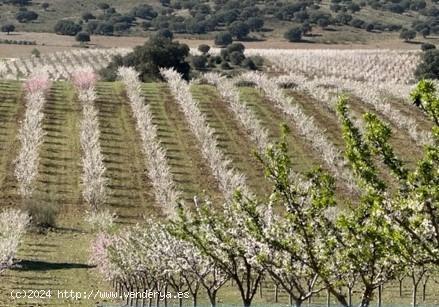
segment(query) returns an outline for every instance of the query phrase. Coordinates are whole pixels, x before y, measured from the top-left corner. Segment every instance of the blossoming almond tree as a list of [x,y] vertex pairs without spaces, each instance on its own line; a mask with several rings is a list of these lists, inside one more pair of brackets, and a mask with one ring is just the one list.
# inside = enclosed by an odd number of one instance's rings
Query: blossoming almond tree
[[288,115],[292,122],[297,128],[301,135],[309,141],[314,149],[321,155],[325,164],[337,178],[341,178],[345,181],[347,186],[353,191],[357,191],[357,187],[354,178],[348,169],[346,169],[344,160],[338,149],[327,138],[324,134],[317,126],[313,117],[306,115],[300,106],[292,101],[283,94],[282,90],[278,87],[276,83],[263,74],[254,72],[252,73],[247,73],[241,78],[255,83],[257,87],[261,89],[269,99],[275,103],[277,107],[281,109],[284,113]]
[[174,207],[180,197],[180,192],[176,189],[169,166],[168,165],[165,151],[161,145],[157,136],[157,128],[152,119],[153,119],[149,105],[145,104],[141,94],[141,85],[138,78],[138,73],[132,68],[122,67],[118,69],[118,74],[124,84],[133,114],[136,121],[136,127],[142,140],[142,148],[145,155],[145,159],[148,170],[148,175],[153,185],[157,203],[163,205],[165,214],[173,216],[174,212]]
[[94,100],[96,99],[95,86],[97,76],[91,68],[82,68],[73,73],[72,81],[77,91],[78,98],[82,106],[82,117],[80,127],[80,141],[83,155],[82,160],[83,173],[82,174],[82,184],[83,190],[82,192],[84,199],[90,207],[92,211],[96,212],[100,205],[104,203],[107,195],[106,180],[104,176],[106,169],[104,165],[99,139],[100,135],[98,117],[98,113],[94,105]]
[[241,124],[247,132],[253,142],[256,143],[257,147],[260,152],[269,146],[269,139],[267,130],[263,128],[260,122],[254,113],[246,104],[246,103],[240,100],[239,93],[235,88],[232,81],[226,79],[215,73],[207,73],[203,75],[203,79],[216,86],[219,92],[223,98],[228,104],[235,117]]
[[[211,259],[219,269],[227,275],[233,282],[240,295],[243,306],[247,307],[251,306],[253,300],[263,278],[265,274],[265,269],[257,260],[259,250],[259,246],[247,230],[245,226],[246,220],[234,206],[232,200],[224,203],[219,209],[214,208],[208,200],[202,203],[196,202],[196,211],[191,213],[189,209],[179,206],[179,214],[173,225],[174,234],[183,240],[188,242],[194,246],[204,255]],[[247,198],[238,192],[239,197]]]
[[18,181],[20,194],[25,200],[31,197],[35,187],[34,183],[38,173],[39,157],[39,149],[45,134],[42,125],[42,121],[44,116],[43,112],[43,108],[46,101],[45,95],[50,85],[49,77],[46,70],[42,69],[34,72],[26,81],[24,85],[26,108],[25,114],[19,130],[19,138],[21,146],[15,165],[15,175]]
[[202,154],[208,163],[214,176],[219,183],[220,190],[224,195],[226,199],[231,199],[235,190],[240,190],[246,195],[251,195],[245,183],[245,176],[231,167],[231,161],[226,159],[223,153],[219,148],[213,129],[208,125],[205,117],[198,108],[198,104],[193,98],[191,93],[189,84],[183,80],[181,75],[173,69],[161,69],[161,74],[167,80],[168,85],[181,108],[189,125],[191,130],[200,144]]
[[12,265],[19,246],[21,240],[23,236],[30,221],[29,215],[18,210],[12,209],[5,209],[0,212],[0,274]]

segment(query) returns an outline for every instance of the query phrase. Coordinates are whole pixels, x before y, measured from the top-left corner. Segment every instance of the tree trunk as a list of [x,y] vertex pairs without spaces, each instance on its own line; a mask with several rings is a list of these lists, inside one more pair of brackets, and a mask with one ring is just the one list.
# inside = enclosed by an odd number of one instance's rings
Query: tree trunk
[[418,286],[415,282],[413,285],[412,300],[412,306],[415,307],[417,306],[417,290]]
[[327,292],[327,301],[326,303],[327,307],[330,307],[331,303],[331,297],[330,293],[331,294],[329,290]]
[[298,300],[296,300],[295,303],[295,307],[301,307],[303,302],[304,301]]
[[378,294],[377,307],[381,307],[382,305],[382,286],[381,284],[378,288]]
[[425,277],[423,284],[422,297],[422,301],[425,302],[426,298],[426,289],[429,277],[428,275],[426,276]]
[[403,279],[400,279],[399,282],[399,295],[401,299],[402,297],[402,285]]
[[364,292],[363,295],[362,300],[360,306],[361,307],[367,307],[369,306],[372,299],[373,291],[374,290],[370,287],[367,287]]
[[263,296],[262,289],[262,281],[259,286],[259,290],[260,298],[264,297]]
[[243,306],[246,307],[250,307],[251,305],[251,300],[249,299],[244,299],[243,302]]
[[214,292],[210,292],[210,294],[208,291],[209,302],[210,300],[211,307],[216,307],[216,291],[212,291]]
[[278,286],[276,283],[274,291],[274,295],[275,303],[278,303]]
[[164,306],[167,307],[168,305],[167,294],[166,296],[167,292],[167,287],[169,286],[165,285],[164,288],[165,297],[164,298]]
[[197,294],[193,294],[193,307],[197,307]]
[[353,291],[352,287],[348,287],[348,303],[349,307],[352,307],[352,289]]

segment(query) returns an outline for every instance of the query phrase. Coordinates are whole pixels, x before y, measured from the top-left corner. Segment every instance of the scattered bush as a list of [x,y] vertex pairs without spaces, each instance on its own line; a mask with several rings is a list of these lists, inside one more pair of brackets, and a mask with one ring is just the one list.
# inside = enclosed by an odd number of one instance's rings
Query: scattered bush
[[201,56],[194,55],[196,56],[192,56],[191,62],[195,69],[199,70],[203,70],[206,68],[207,62],[207,57],[204,55],[199,55]]
[[86,22],[90,21],[88,20],[93,20],[97,18],[93,15],[93,14],[89,12],[84,12],[86,13],[83,13],[81,18]]
[[39,50],[37,48],[33,48],[31,52],[31,55],[37,58],[40,58],[40,54],[41,55]]
[[112,23],[108,22],[103,22],[99,23],[95,31],[96,34],[103,35],[112,35],[114,32],[114,27]]
[[23,45],[35,45],[37,44],[36,41],[18,40],[0,39],[0,44],[6,44]]
[[219,32],[215,37],[215,45],[224,46],[231,44],[233,42],[232,35],[228,32]]
[[433,44],[428,43],[425,43],[421,44],[421,50],[424,51],[430,50],[432,49],[436,49],[436,46]]
[[221,69],[226,70],[230,70],[231,68],[231,67],[228,62],[225,62],[221,63]]
[[90,42],[90,34],[87,32],[79,32],[76,36],[76,38],[75,36],[76,41],[83,43]]
[[10,24],[6,24],[1,27],[1,31],[4,32],[6,32],[9,36],[9,33],[14,31],[15,29],[15,25],[8,23]]
[[81,31],[81,26],[78,24],[70,20],[60,20],[55,24],[54,29],[55,33],[61,35],[65,35],[74,36]]
[[205,44],[201,44],[200,46],[199,44],[198,50],[203,54],[208,54],[208,53],[210,50],[210,46],[209,46]]
[[236,21],[231,24],[230,24],[228,28],[229,32],[239,40],[246,38],[250,31],[250,30],[249,26],[245,23],[240,21]]
[[430,49],[423,52],[421,57],[421,61],[417,68],[415,72],[415,76],[419,79],[439,79],[439,49]]
[[157,31],[156,35],[159,36],[172,40],[173,38],[173,33],[168,29],[162,29],[158,31]]
[[242,52],[238,51],[234,51],[229,54],[229,56],[230,62],[234,65],[240,65],[245,58],[244,54]]
[[130,53],[123,57],[119,56],[114,57],[109,66],[101,71],[101,76],[106,80],[110,81],[115,80],[117,73],[118,66],[129,66],[134,67],[139,73],[142,81],[162,79],[158,68],[167,68],[172,67],[177,71],[182,74],[185,79],[188,79],[190,70],[190,65],[186,60],[189,55],[189,48],[186,44],[182,44],[171,40],[162,36],[154,36],[142,46],[135,47],[133,52]]
[[96,6],[98,6],[98,8],[102,10],[106,10],[110,8],[110,6],[106,3],[100,3]]
[[257,56],[251,56],[250,58],[257,67],[262,67],[264,64],[264,58],[260,56],[256,55]]
[[18,12],[15,17],[16,17],[17,21],[21,22],[19,23],[24,23],[38,19],[39,15],[36,12],[32,11],[24,10]]
[[285,31],[284,38],[286,39],[290,42],[297,42],[301,41],[302,37],[302,29],[299,27],[293,27],[295,28],[290,28],[286,33]]
[[413,30],[404,29],[400,32],[400,36],[399,37],[405,41],[406,42],[407,42],[415,38],[416,36],[416,32]]
[[241,66],[243,67],[250,70],[257,70],[257,66],[256,65],[251,58],[246,58],[242,61]]
[[264,26],[264,21],[262,18],[256,17],[252,17],[248,19],[247,22],[246,22],[249,27],[251,31],[260,31]]
[[59,212],[55,207],[55,206],[49,203],[45,203],[43,204],[32,201],[28,201],[26,205],[27,212],[28,212],[31,218],[31,225],[38,228],[43,229],[53,228],[56,227],[56,219]]

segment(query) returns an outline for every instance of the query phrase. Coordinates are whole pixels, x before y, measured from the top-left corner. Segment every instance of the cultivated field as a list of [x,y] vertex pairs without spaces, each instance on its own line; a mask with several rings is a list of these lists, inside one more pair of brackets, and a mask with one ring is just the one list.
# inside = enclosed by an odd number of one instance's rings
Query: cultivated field
[[[129,49],[104,49],[52,53],[38,58],[24,58],[8,60],[0,72],[3,76],[0,86],[0,197],[3,207],[23,208],[21,185],[16,176],[17,159],[23,146],[19,137],[30,102],[25,81],[39,67],[45,66],[52,81],[43,95],[41,107],[41,142],[34,148],[38,159],[35,177],[32,182],[32,202],[37,206],[50,208],[59,212],[56,227],[47,233],[27,232],[17,254],[17,263],[3,273],[0,280],[0,306],[66,306],[70,304],[89,306],[102,300],[26,299],[11,301],[10,292],[15,289],[56,289],[77,291],[110,290],[113,285],[105,281],[89,260],[90,243],[95,235],[84,221],[90,203],[84,193],[84,161],[97,150],[105,171],[103,175],[106,197],[101,206],[116,214],[117,227],[132,226],[146,218],[161,219],[168,213],[167,202],[173,199],[174,190],[188,204],[196,196],[209,195],[215,205],[229,199],[232,187],[243,187],[248,193],[262,195],[270,192],[270,186],[264,178],[262,167],[254,155],[264,145],[275,142],[281,134],[281,122],[289,127],[287,138],[295,172],[301,174],[314,167],[321,166],[337,178],[337,187],[343,199],[351,200],[356,184],[343,156],[344,144],[334,102],[338,94],[346,94],[353,119],[361,126],[363,113],[370,111],[388,123],[394,132],[391,141],[397,155],[412,166],[422,156],[422,147],[430,142],[430,121],[407,100],[414,82],[413,72],[419,59],[418,51],[370,50],[276,50],[248,49],[247,54],[264,56],[267,60],[264,72],[248,73],[227,82],[212,74],[191,83],[177,84],[170,74],[168,82],[139,84],[137,95],[132,93],[126,80],[111,83],[98,81],[93,88],[93,100],[80,96],[90,89],[71,81],[80,66],[87,66],[97,70],[105,66],[113,54],[125,54]],[[383,299],[386,303],[410,303],[410,281],[405,279],[400,297],[397,281],[384,286]],[[84,120],[88,115],[91,127],[98,127],[97,141],[100,148],[84,145]],[[425,303],[439,304],[434,273],[425,287]],[[273,286],[268,279],[263,284],[263,296],[255,298],[255,303],[274,302]],[[228,284],[218,295],[222,302],[240,302],[237,295]],[[241,178],[225,178],[214,159],[231,161],[223,167]],[[135,112],[144,112],[151,119],[146,130],[155,132],[144,136],[138,120],[149,121]],[[164,152],[164,160],[151,154],[148,147],[156,143]],[[172,180],[164,191],[160,191],[156,180]],[[135,97],[139,94],[148,109],[142,109]],[[322,292],[313,301],[325,303],[326,297]],[[218,155],[211,154],[205,146],[215,146]],[[287,304],[288,297],[280,291],[279,300]],[[93,111],[84,109],[85,101],[92,102]],[[381,173],[388,179],[392,176],[383,166]],[[212,131],[209,141],[204,140],[205,131]],[[161,167],[165,170],[159,174],[152,171]]]

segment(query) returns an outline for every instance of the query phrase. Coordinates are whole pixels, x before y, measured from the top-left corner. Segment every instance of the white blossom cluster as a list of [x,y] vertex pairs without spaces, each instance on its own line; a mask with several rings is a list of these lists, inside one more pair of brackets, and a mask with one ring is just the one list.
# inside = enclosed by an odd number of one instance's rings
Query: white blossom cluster
[[420,51],[384,50],[365,50],[351,49],[347,50],[333,49],[317,49],[313,50],[305,49],[286,50],[272,49],[246,49],[246,55],[259,55],[266,58],[277,66],[281,67],[287,71],[303,73],[310,77],[333,77],[360,81],[364,81],[376,83],[383,82],[408,84],[413,81],[414,72],[420,60]]
[[[385,116],[396,126],[401,129],[406,131],[411,139],[421,146],[431,143],[431,133],[421,130],[414,118],[406,115],[399,110],[384,97],[378,93],[377,94],[376,88],[366,83],[350,80],[343,80],[341,84],[343,88],[354,94],[355,96],[360,97],[362,101],[372,106],[377,111]],[[330,84],[340,84],[340,79],[334,79]]]
[[0,78],[2,78],[7,74],[8,70],[7,66],[5,62],[6,61],[0,61]]
[[[113,48],[109,49],[92,49],[65,51],[56,52],[38,57],[13,58],[5,61],[5,71],[2,76],[8,79],[14,79],[25,78],[31,74],[37,68],[44,66],[48,72],[52,80],[69,80],[78,67],[89,67],[97,71],[107,66],[110,62],[113,56],[118,55],[125,55],[132,50],[129,48]],[[0,78],[2,75],[0,72]]]
[[72,80],[75,86],[79,100],[82,106],[82,118],[80,124],[80,140],[82,151],[82,163],[83,171],[82,176],[83,198],[94,212],[105,202],[107,196],[106,179],[104,176],[106,170],[99,140],[100,134],[98,116],[98,112],[94,105],[96,97],[95,89],[96,75],[91,68],[80,68],[74,72]]
[[161,145],[157,135],[157,126],[153,123],[153,119],[149,104],[145,104],[144,99],[141,95],[141,84],[138,78],[138,74],[133,68],[121,67],[118,71],[119,76],[125,86],[126,91],[129,101],[136,123],[136,127],[142,140],[142,148],[145,155],[145,159],[148,171],[147,172],[154,188],[156,201],[163,206],[164,212],[168,215],[173,215],[175,206],[180,197],[180,193],[176,188],[166,157],[166,152]]
[[354,177],[345,167],[345,162],[339,150],[330,141],[316,124],[314,118],[305,114],[302,108],[289,97],[286,97],[283,92],[274,81],[269,79],[266,75],[256,72],[242,74],[241,78],[254,83],[264,92],[268,99],[275,103],[276,107],[280,108],[285,114],[289,116],[292,122],[303,137],[310,142],[311,146],[319,153],[328,169],[332,171],[335,176],[343,179],[351,190],[357,190]]
[[45,95],[50,85],[49,76],[45,70],[36,70],[29,78],[24,85],[26,108],[23,121],[21,123],[18,136],[21,147],[15,165],[15,175],[18,182],[20,195],[24,198],[30,198],[35,188],[34,182],[38,174],[39,156],[39,148],[42,143],[45,133],[43,129],[42,121],[44,116],[43,109],[46,99]]
[[214,134],[214,130],[208,125],[205,117],[201,112],[196,101],[194,100],[190,91],[190,85],[184,81],[179,73],[172,69],[162,69],[161,74],[167,80],[168,85],[181,108],[189,124],[191,130],[196,137],[201,146],[201,151],[203,156],[208,162],[214,176],[217,180],[221,191],[227,200],[231,199],[235,191],[238,189],[246,195],[251,195],[245,183],[245,176],[232,168],[231,161],[226,159],[223,152],[219,149],[217,140]]
[[178,239],[171,235],[161,224],[148,219],[144,227],[137,226],[129,229],[117,235],[99,234],[92,245],[90,262],[97,266],[98,271],[109,281],[116,281],[119,286],[118,290],[133,291],[144,291],[150,289],[155,289],[161,291],[166,291],[166,287],[170,287],[175,291],[190,291],[196,298],[200,286],[215,292],[229,279],[209,258],[204,256],[191,244]]
[[239,93],[237,89],[234,86],[233,82],[222,77],[216,73],[207,73],[202,76],[206,81],[216,86],[220,94],[226,103],[228,103],[230,109],[239,123],[244,127],[252,141],[257,145],[259,152],[263,152],[269,145],[269,139],[267,130],[263,128],[259,120],[252,110],[247,105],[245,102],[240,100]]
[[[401,129],[406,131],[412,140],[421,146],[431,143],[431,133],[421,130],[414,118],[406,115],[402,112],[389,101],[388,93],[398,98],[402,98],[404,94],[409,98],[410,87],[406,85],[395,85],[388,83],[384,83],[380,85],[375,85],[371,83],[330,77],[325,77],[310,79],[301,74],[289,74],[277,78],[277,83],[293,82],[297,85],[299,89],[304,90],[317,100],[325,103],[331,111],[335,112],[335,95],[330,93],[336,93],[349,92],[360,98],[363,102],[368,104],[378,112],[385,116],[396,126]],[[324,85],[332,87],[329,89],[322,88]]]
[[20,242],[23,236],[30,221],[30,219],[27,214],[15,209],[5,209],[0,212],[0,274],[12,265]]

